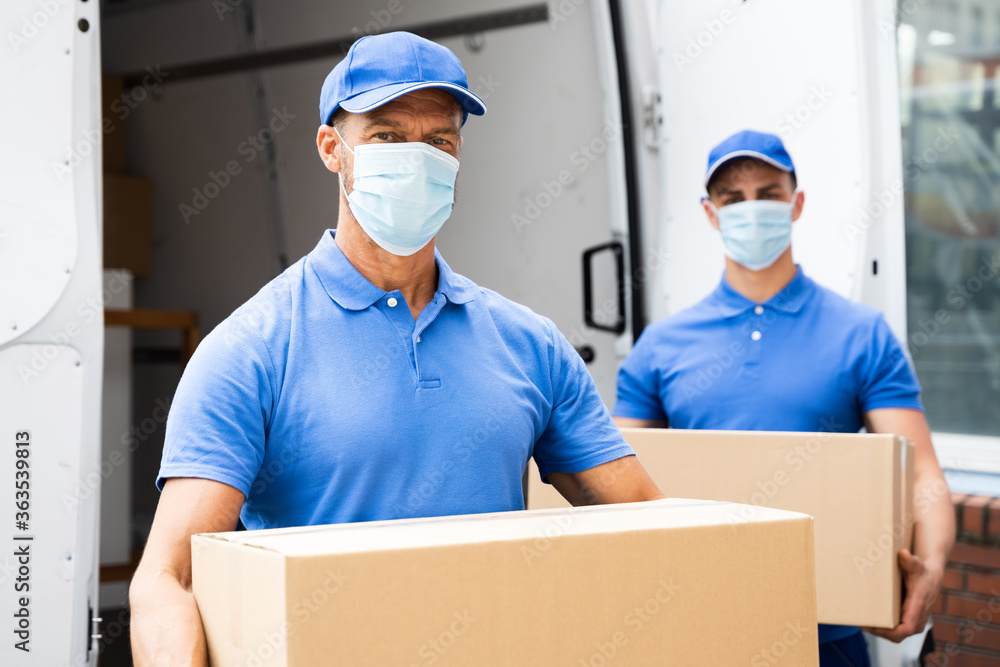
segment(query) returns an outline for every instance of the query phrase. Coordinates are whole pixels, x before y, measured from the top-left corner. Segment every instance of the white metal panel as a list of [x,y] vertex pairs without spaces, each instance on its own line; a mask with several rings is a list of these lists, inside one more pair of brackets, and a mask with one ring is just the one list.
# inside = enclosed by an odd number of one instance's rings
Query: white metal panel
[[[82,425],[83,379],[80,356],[71,346],[14,344],[0,349],[0,435],[5,459],[0,466],[0,485],[8,499],[3,514],[3,559],[0,563],[3,595],[0,610],[10,626],[27,634],[7,633],[7,640],[0,644],[0,660],[5,665],[56,665],[68,663],[72,629],[80,641],[88,621],[74,609],[75,588],[77,543],[81,532],[95,527],[79,520],[78,475],[82,462],[79,444]],[[76,650],[84,648],[77,640]],[[19,450],[27,453],[20,459]],[[17,648],[21,641],[25,650]],[[17,442],[30,443],[20,447]]]
[[[22,271],[4,277],[3,299],[22,299],[35,314],[14,330],[6,320],[0,328],[8,332],[0,340],[0,432],[9,460],[0,467],[1,484],[10,500],[3,512],[7,545],[0,560],[0,612],[8,621],[8,640],[0,644],[0,665],[92,665],[97,661],[90,612],[97,602],[99,476],[87,478],[100,455],[100,407],[102,360],[103,308],[101,301],[100,155],[101,151],[99,3],[39,3],[32,0],[15,0],[4,4],[4,20],[12,31],[5,36],[11,48],[0,54],[0,72],[16,94],[0,111],[7,129],[0,181],[3,269],[19,265]],[[15,439],[19,430],[31,433],[31,508],[26,531],[15,525]],[[11,568],[15,533],[32,536],[31,591],[15,591],[16,575]],[[31,652],[16,649],[10,630],[23,593],[30,593]],[[82,492],[89,484],[96,492]]]
[[[861,298],[885,309],[897,336],[905,338],[901,197],[897,196],[876,212],[870,225],[861,218],[880,194],[901,182],[898,109],[895,92],[893,35],[880,33],[875,18],[892,14],[893,1],[834,3],[805,3],[786,0],[747,3],[719,0],[694,3],[666,0],[659,2],[659,67],[664,116],[662,206],[661,218],[663,245],[672,257],[660,277],[665,302],[655,302],[651,319],[673,314],[706,296],[719,280],[724,264],[721,242],[700,207],[707,156],[714,144],[745,127],[776,133],[783,137],[796,165],[799,185],[806,193],[805,211],[793,230],[793,248],[796,261],[820,283],[848,297]],[[883,283],[861,277],[878,257],[880,274],[891,278]]]
[[49,312],[67,285],[76,259],[77,248],[73,169],[100,148],[99,132],[73,146],[71,120],[64,114],[50,112],[48,130],[44,135],[22,130],[29,121],[28,116],[51,104],[51,90],[71,91],[74,72],[74,57],[69,52],[75,27],[71,11],[58,12],[50,18],[35,2],[5,3],[4,12],[18,28],[7,35],[10,46],[0,58],[0,79],[8,90],[17,91],[17,102],[10,100],[0,106],[0,126],[4,127],[4,159],[0,166],[0,285],[31,285],[31,289],[0,289],[0,345],[10,341],[32,328]]

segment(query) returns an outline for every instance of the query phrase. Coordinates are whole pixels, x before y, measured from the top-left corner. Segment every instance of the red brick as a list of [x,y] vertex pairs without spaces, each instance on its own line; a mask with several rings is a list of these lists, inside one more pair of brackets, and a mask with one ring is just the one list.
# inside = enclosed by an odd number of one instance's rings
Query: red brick
[[980,598],[958,593],[948,594],[947,609],[949,617],[972,620],[980,624],[988,623],[996,625],[996,629],[1000,630],[1000,598]]
[[935,640],[939,642],[945,642],[960,643],[960,635],[958,621],[936,617],[933,620],[933,632]]
[[942,588],[945,589],[959,591],[965,590],[965,574],[963,571],[950,567],[945,570],[942,582]]
[[965,627],[961,635],[967,645],[974,647],[992,651],[1000,651],[1000,626],[990,626],[973,622],[969,622]]
[[977,539],[982,539],[986,536],[984,532],[986,509],[993,499],[987,496],[970,496],[965,500],[962,513],[963,521],[961,528],[962,532],[973,536]]
[[[968,572],[967,577],[966,590],[972,593],[987,596],[994,596],[1000,599],[1000,572],[996,573],[988,573]],[[945,578],[947,581],[947,569]]]
[[992,652],[971,652],[958,649],[952,645],[944,648],[934,654],[933,661],[929,660],[927,664],[936,667],[997,667],[1000,655]]
[[946,605],[947,595],[942,590],[942,592],[935,601],[931,609],[931,614],[936,615],[940,615],[945,614],[946,610]]
[[995,568],[1000,569],[1000,548],[993,546],[973,545],[961,542],[955,545],[950,556],[952,562],[988,568]]

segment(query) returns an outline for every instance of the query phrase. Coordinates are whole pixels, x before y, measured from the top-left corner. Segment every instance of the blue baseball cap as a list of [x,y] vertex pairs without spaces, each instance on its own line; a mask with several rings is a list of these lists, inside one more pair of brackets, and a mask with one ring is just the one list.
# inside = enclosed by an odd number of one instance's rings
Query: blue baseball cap
[[783,171],[794,174],[795,169],[792,160],[781,139],[777,135],[749,130],[745,130],[731,136],[712,149],[709,156],[708,167],[705,178],[705,185],[707,189],[715,173],[725,164],[734,159],[747,157],[758,159]]
[[469,114],[482,115],[486,112],[486,104],[468,88],[466,73],[459,59],[446,47],[408,32],[398,31],[377,35],[365,36],[353,43],[344,59],[333,68],[323,84],[319,105],[321,122],[327,125],[338,106],[352,113],[365,113],[408,93],[424,88],[440,88],[452,93],[463,109],[463,125]]

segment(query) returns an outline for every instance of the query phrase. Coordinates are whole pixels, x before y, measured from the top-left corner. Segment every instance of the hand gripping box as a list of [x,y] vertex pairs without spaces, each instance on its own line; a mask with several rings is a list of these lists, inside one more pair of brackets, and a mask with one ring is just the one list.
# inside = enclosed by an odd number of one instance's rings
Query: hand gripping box
[[202,617],[212,665],[303,667],[334,665],[394,667],[510,667],[566,667],[750,665],[814,666],[818,664],[812,518],[798,513],[759,508],[747,520],[733,523],[728,518],[741,510],[732,504],[681,500],[662,500],[643,503],[197,535],[192,538],[194,594]]
[[[737,522],[753,518],[755,511],[750,504],[805,513],[815,517],[818,618],[823,623],[891,628],[898,624],[901,606],[901,578],[896,553],[911,544],[912,513],[913,446],[904,439],[890,434],[855,434],[721,431],[664,429],[622,429],[623,434],[662,492],[668,496],[745,503],[728,520]],[[543,483],[532,461],[528,475],[527,507],[531,509],[569,506],[551,485]]]

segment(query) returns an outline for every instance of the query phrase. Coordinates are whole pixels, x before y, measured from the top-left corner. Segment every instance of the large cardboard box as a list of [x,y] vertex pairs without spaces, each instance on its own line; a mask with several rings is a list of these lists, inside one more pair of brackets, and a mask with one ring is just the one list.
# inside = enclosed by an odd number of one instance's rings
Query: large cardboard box
[[760,665],[814,666],[818,664],[812,519],[801,514],[761,508],[746,521],[731,523],[727,517],[738,509],[729,504],[698,501],[666,500],[635,504],[198,535],[192,538],[194,594],[202,617],[212,665],[311,667],[318,665],[380,666],[545,667]]
[[[727,518],[734,523],[754,518],[755,510],[749,506],[763,506],[805,513],[815,517],[818,618],[823,623],[889,628],[898,625],[901,605],[901,576],[896,555],[899,549],[910,546],[912,530],[913,446],[901,437],[885,434],[856,434],[716,431],[667,429],[622,429],[623,434],[664,495],[745,503]],[[532,460],[528,476],[527,505],[529,509],[563,507],[569,505],[551,485],[543,483]]]
[[153,187],[151,179],[139,176],[104,173],[103,178],[103,259],[105,268],[128,269],[138,278],[149,274],[151,262]]

